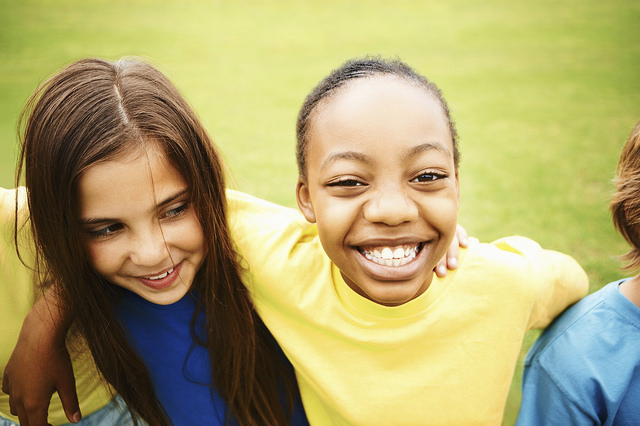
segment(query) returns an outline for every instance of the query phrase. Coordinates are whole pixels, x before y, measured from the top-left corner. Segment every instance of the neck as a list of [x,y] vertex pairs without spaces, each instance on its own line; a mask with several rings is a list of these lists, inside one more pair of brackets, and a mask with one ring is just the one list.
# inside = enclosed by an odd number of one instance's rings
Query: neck
[[640,275],[636,275],[636,276],[626,281],[619,286],[620,292],[628,299],[640,308]]

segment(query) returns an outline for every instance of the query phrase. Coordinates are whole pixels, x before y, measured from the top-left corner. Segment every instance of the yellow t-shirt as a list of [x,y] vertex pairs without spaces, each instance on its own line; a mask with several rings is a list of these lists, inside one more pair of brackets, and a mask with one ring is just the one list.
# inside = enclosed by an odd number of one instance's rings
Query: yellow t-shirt
[[322,250],[315,226],[307,223],[298,212],[242,194],[229,191],[231,232],[248,269],[245,281],[252,291],[257,310],[295,367],[305,409],[311,424],[362,425],[445,425],[500,424],[509,388],[525,332],[531,328],[544,327],[567,306],[586,294],[588,285],[587,275],[573,258],[557,252],[544,250],[535,242],[522,237],[509,237],[487,245],[472,240],[468,249],[461,251],[459,270],[449,272],[444,279],[435,278],[426,292],[414,300],[397,307],[382,306],[362,297],[349,288]]
[[[4,368],[15,346],[24,319],[35,299],[35,283],[33,272],[21,262],[16,253],[14,242],[14,226],[16,190],[0,188],[0,382],[4,373]],[[81,411],[85,417],[107,404],[111,398],[110,394],[101,383],[89,354],[80,355],[72,353],[76,385]],[[34,262],[33,243],[28,225],[21,229],[19,236],[21,252],[26,263],[31,266]],[[49,413],[49,422],[55,425],[68,422],[56,393],[51,402]],[[9,397],[0,391],[0,415],[17,422],[17,417],[10,415]],[[20,216],[23,221],[27,218],[25,188],[19,188]]]

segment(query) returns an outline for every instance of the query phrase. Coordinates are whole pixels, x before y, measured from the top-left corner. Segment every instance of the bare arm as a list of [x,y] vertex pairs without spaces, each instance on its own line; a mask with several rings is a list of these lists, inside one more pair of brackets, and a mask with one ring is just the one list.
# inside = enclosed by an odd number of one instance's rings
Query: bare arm
[[5,368],[2,386],[2,391],[9,395],[11,414],[19,416],[20,425],[33,426],[46,425],[49,405],[52,394],[57,391],[62,402],[67,418],[74,423],[81,419],[71,360],[65,345],[65,336],[71,322],[67,314],[60,306],[56,293],[50,288],[41,299],[37,301],[24,320],[17,344]]

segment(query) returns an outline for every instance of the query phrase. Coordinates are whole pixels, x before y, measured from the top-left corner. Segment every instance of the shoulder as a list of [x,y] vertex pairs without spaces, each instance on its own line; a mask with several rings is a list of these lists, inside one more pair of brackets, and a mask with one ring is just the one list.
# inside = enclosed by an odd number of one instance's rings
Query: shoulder
[[559,258],[574,265],[575,261],[571,256],[552,250],[542,248],[539,243],[529,238],[521,236],[509,236],[501,238],[489,243],[481,243],[473,239],[471,245],[477,255],[481,256],[488,260],[492,260],[498,262],[511,261],[514,266],[522,266],[531,267],[546,263]]
[[[605,337],[603,333],[616,335],[611,332],[613,324],[624,321],[617,308],[623,297],[618,291],[618,286],[621,281],[615,281],[584,298],[569,308],[552,323],[542,334],[530,352],[528,363],[537,358],[541,357],[548,353],[553,353],[557,356],[561,356],[566,351],[574,355],[580,350],[591,352],[594,341]],[[574,345],[570,347],[565,346],[568,342],[575,340]]]
[[514,268],[525,267],[537,258],[542,256],[544,251],[537,242],[525,237],[517,236],[512,236],[499,239],[489,243],[483,243],[473,238],[470,239],[469,249],[470,259],[483,262],[499,263],[505,266]]
[[[253,274],[274,283],[282,281],[282,277],[299,272],[303,276],[309,276],[309,269],[315,266],[318,261],[324,258],[324,252],[319,242],[316,225],[308,222],[298,210],[282,206],[238,191],[228,190],[227,195],[229,210],[229,225],[236,249],[243,260],[243,266]],[[247,276],[244,281],[250,281]]]
[[227,190],[227,201],[229,221],[232,232],[241,234],[248,231],[257,232],[274,232],[281,231],[289,227],[305,227],[309,225],[299,211],[295,209],[279,205],[272,202],[255,197],[251,195],[232,190]]
[[546,279],[554,279],[565,273],[577,274],[586,277],[584,271],[576,261],[571,256],[551,250],[543,249],[536,241],[520,236],[511,236],[496,240],[490,243],[481,243],[474,239],[471,239],[468,256],[461,268],[471,268],[494,277],[503,278],[517,278],[526,282],[532,282],[536,283]]
[[298,210],[283,206],[246,194],[237,191],[227,190],[227,196],[229,223],[232,237],[242,254],[248,255],[253,251],[264,253],[269,249],[281,249],[290,250],[301,242],[307,241],[314,238],[317,234],[315,225],[309,224]]
[[586,273],[576,260],[570,256],[553,250],[544,249],[536,242],[528,238],[519,236],[511,236],[488,243],[471,242],[467,256],[460,266],[461,275],[475,286],[481,286],[481,291],[507,303],[516,304],[527,313],[527,329],[545,327],[564,309],[584,296],[588,290],[588,278]]
[[9,189],[0,187],[0,220],[2,224],[9,223],[13,225],[17,206],[19,214],[26,216],[27,211],[26,207],[27,203],[26,194],[26,189],[23,187],[13,188]]
[[[31,277],[33,275],[17,256],[15,243],[17,241],[21,256],[25,263],[31,267],[34,265],[35,248],[28,220],[28,213],[26,191],[24,187],[20,187],[13,189],[0,188],[0,257],[0,266],[7,281],[15,280],[15,277],[7,278],[8,270],[14,272],[25,273],[23,275]],[[18,216],[18,232],[17,239],[15,238],[16,212],[16,207]],[[31,282],[30,278],[27,282]]]
[[638,368],[640,364],[640,348],[637,344],[640,334],[640,313],[617,291],[620,281],[616,281],[585,298],[570,308],[551,324],[536,342],[526,357],[523,381],[523,397],[519,424],[527,424],[529,417],[538,418],[544,412],[548,419],[555,412],[555,421],[570,414],[573,422],[580,416],[589,424],[602,420],[602,416],[616,416],[622,401],[628,401],[630,393],[638,392]]
[[228,211],[231,219],[234,219],[236,215],[250,215],[281,216],[290,220],[302,218],[302,215],[295,209],[287,207],[241,192],[235,190],[227,189],[226,191]]
[[603,386],[601,379],[607,380],[628,367],[634,369],[640,354],[636,343],[640,335],[640,322],[632,324],[624,313],[623,296],[616,290],[620,281],[616,281],[583,299],[568,309],[547,328],[533,346],[526,359],[525,367],[529,368],[534,366],[543,371],[551,378],[559,378],[563,386],[572,387],[574,392],[578,392],[582,389],[594,392],[598,391],[594,387]]

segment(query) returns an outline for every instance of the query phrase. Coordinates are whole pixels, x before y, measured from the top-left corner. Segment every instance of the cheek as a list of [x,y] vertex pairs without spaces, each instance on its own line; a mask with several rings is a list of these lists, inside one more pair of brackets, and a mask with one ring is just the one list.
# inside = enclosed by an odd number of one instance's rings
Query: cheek
[[458,201],[456,196],[452,196],[450,197],[444,197],[429,203],[429,210],[428,214],[430,218],[430,222],[439,229],[442,234],[447,235],[451,235],[455,234],[458,217]]
[[324,250],[331,259],[338,265],[343,268],[348,267],[343,262],[344,256],[350,256],[349,243],[351,237],[357,234],[358,227],[363,224],[358,220],[361,210],[361,206],[353,201],[343,200],[332,198],[329,202],[325,202],[322,209],[316,209],[316,214],[319,237]]
[[85,246],[85,248],[88,258],[89,263],[93,269],[97,271],[100,275],[106,276],[113,272],[116,255],[115,251],[108,242],[99,243],[93,242],[88,242]]
[[342,239],[355,222],[361,207],[355,203],[343,200],[332,198],[318,204],[319,208],[315,208],[316,221],[318,228],[320,234],[332,239]]
[[201,224],[200,223],[195,215],[193,215],[186,220],[180,226],[175,229],[176,235],[180,242],[180,246],[185,250],[199,255],[203,257],[205,255],[206,247],[206,242]]

